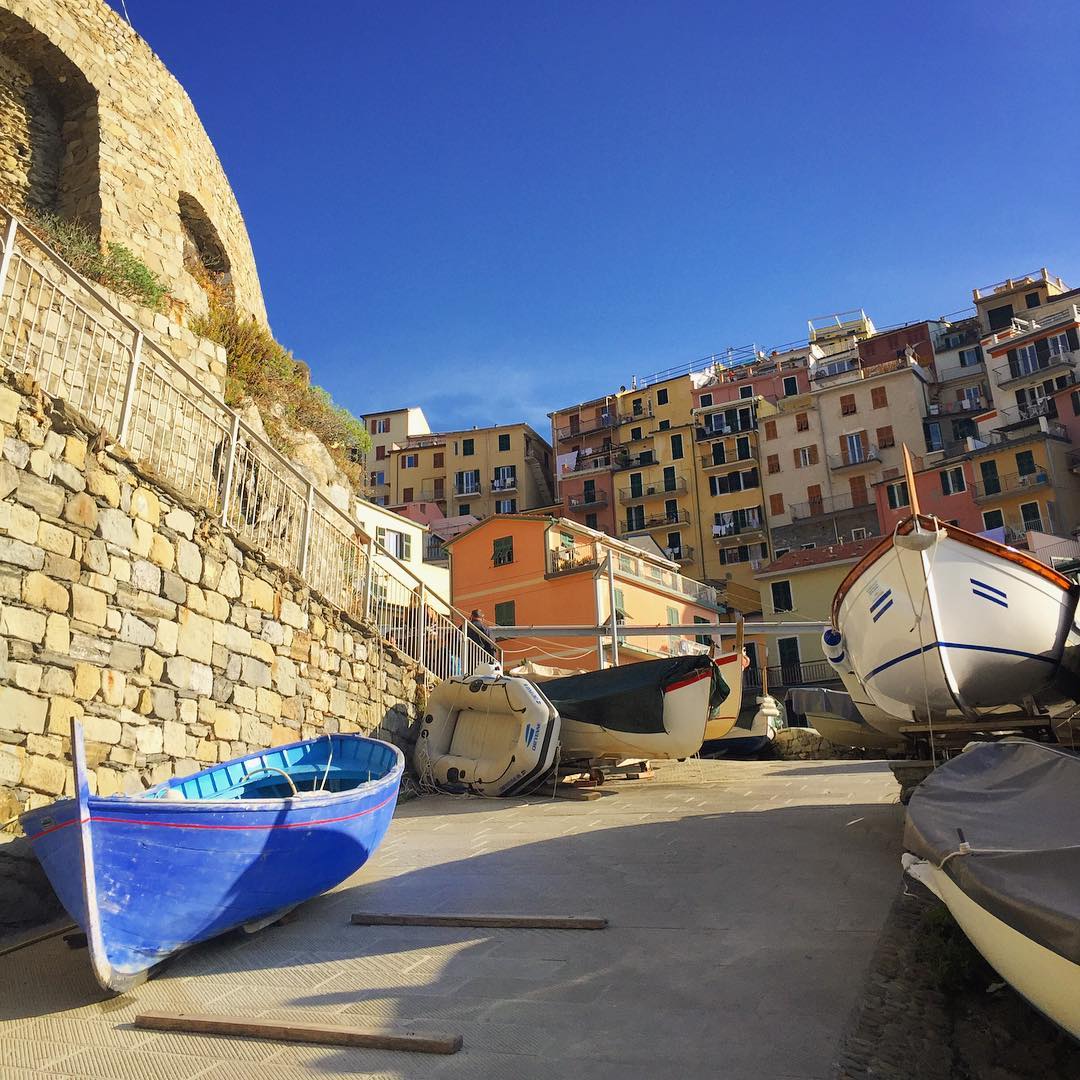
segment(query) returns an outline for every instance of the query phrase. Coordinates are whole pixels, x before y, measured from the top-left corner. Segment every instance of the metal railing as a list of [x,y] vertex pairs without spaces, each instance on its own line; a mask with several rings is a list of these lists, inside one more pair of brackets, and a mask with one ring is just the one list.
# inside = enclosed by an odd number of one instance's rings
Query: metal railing
[[584,436],[608,429],[614,426],[616,421],[611,414],[600,414],[594,418],[580,423],[576,425],[572,424],[558,427],[556,431],[556,437],[558,441],[563,441],[580,436]]
[[517,491],[518,486],[518,482],[516,476],[513,477],[493,478],[491,482],[491,492],[497,492]]
[[853,454],[833,455],[828,455],[829,467],[833,470],[839,470],[862,465],[880,463],[880,453],[878,447],[874,445],[866,445],[859,451]]
[[[839,676],[826,660],[775,665],[767,667],[769,687],[794,687],[829,682],[839,681]],[[744,670],[744,687],[748,689],[760,690],[762,686],[762,673],[760,668],[751,667]]]
[[620,535],[626,535],[667,526],[675,526],[689,524],[690,518],[688,511],[679,508],[675,513],[644,516],[637,523],[623,522],[620,527]]
[[615,422],[619,425],[623,425],[632,423],[653,417],[654,414],[652,401],[648,401],[643,404],[642,408],[637,411],[632,410],[626,413],[622,413],[618,415]]
[[1044,417],[1056,419],[1057,415],[1056,402],[1051,398],[1047,398],[1040,401],[999,409],[998,414],[1000,421],[997,427],[1006,427],[1017,424],[1035,422]]
[[600,507],[608,505],[608,493],[604,491],[596,491],[591,494],[572,495],[568,497],[568,509],[573,512],[586,510],[592,507]]
[[695,428],[695,440],[702,441],[729,435],[737,435],[757,432],[758,422],[755,418],[750,420],[741,420],[731,424],[726,423],[709,425],[700,425]]
[[757,462],[752,454],[745,457],[740,457],[734,456],[729,458],[717,460],[714,455],[709,452],[700,456],[702,467],[708,469],[712,468],[731,467],[736,467],[746,465],[754,466]]
[[369,620],[411,657],[442,678],[457,668],[468,672],[482,650],[466,636],[466,619],[328,498],[221,399],[201,385],[205,376],[178,363],[99,289],[77,273],[4,207],[0,207],[0,367],[32,377],[48,395],[63,400],[125,450],[142,470],[159,477],[189,505],[219,520],[223,528],[285,569],[296,573],[323,599],[356,620]]
[[588,450],[579,451],[573,467],[568,467],[564,464],[560,469],[563,474],[570,473],[612,469],[615,458],[616,452],[610,449],[592,451]]
[[976,501],[1020,492],[1048,484],[1050,480],[1047,470],[1042,465],[1036,465],[1034,471],[1024,474],[1012,474],[996,477],[980,479],[972,484],[973,496]]
[[731,519],[718,523],[714,523],[712,529],[713,538],[717,540],[763,532],[766,531],[764,521],[760,519],[741,520],[737,519]]
[[579,545],[563,545],[549,550],[548,563],[548,574],[553,575],[578,570],[599,565],[599,553],[597,544],[583,544]]
[[669,481],[665,481],[619,489],[619,498],[621,503],[630,503],[656,497],[662,497],[672,494],[685,493],[687,489],[687,480],[681,476]]
[[1040,376],[1046,372],[1062,367],[1075,369],[1080,356],[1074,351],[1060,351],[1032,361],[1018,358],[996,367],[994,373],[997,384],[1001,386],[1027,378]]
[[454,487],[454,493],[456,497],[478,496],[482,494],[482,485],[478,482],[455,482]]
[[849,493],[844,493],[839,495],[827,496],[812,500],[791,504],[789,508],[792,521],[848,511],[874,509],[874,504],[867,493],[859,502]]

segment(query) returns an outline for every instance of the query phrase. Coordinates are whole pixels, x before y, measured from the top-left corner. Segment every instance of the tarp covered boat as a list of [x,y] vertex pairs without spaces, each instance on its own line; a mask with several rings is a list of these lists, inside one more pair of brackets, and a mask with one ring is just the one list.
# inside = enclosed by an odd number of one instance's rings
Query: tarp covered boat
[[757,710],[752,713],[747,709],[742,712],[735,724],[725,735],[705,743],[702,749],[703,756],[721,756],[744,757],[755,755],[765,750],[785,723],[783,705],[770,695],[764,694],[756,698]]
[[436,786],[490,796],[511,796],[527,794],[546,780],[556,764],[561,722],[558,712],[540,690],[525,678],[503,674],[497,664],[488,664],[466,677],[453,677],[438,684],[428,698],[413,757],[418,776]]
[[904,862],[907,872],[935,892],[946,904],[965,933],[994,969],[1034,1006],[1077,1038],[1080,1032],[1080,758],[1061,748],[1018,739],[975,745],[932,772],[915,791],[908,807]]
[[630,664],[543,682],[543,692],[556,708],[562,720],[561,737],[562,760],[617,760],[632,756],[654,759],[684,758],[697,752],[702,743],[710,709],[721,704],[730,691],[713,659],[704,655],[690,655]]
[[891,734],[872,725],[862,713],[867,710],[871,716],[881,718],[880,711],[873,705],[864,705],[857,707],[850,694],[840,691],[816,687],[799,687],[788,690],[785,702],[788,716],[804,715],[809,726],[835,746],[871,749],[901,749],[905,744],[900,734]]
[[80,723],[72,721],[72,748],[76,796],[22,814],[21,825],[65,908],[86,933],[95,976],[103,987],[122,992],[139,983],[151,967],[179,950],[240,926],[263,922],[339,884],[362,866],[380,843],[393,814],[404,765],[403,754],[390,744],[356,735],[329,735],[254,753],[183,778],[174,778],[137,796],[93,796],[89,792]]

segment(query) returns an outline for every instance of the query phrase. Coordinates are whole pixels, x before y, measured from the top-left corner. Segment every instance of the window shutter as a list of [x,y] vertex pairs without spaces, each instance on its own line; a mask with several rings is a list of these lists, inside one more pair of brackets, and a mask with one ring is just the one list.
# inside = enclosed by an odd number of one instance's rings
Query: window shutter
[[848,441],[846,437],[840,435],[839,440],[842,461],[845,465],[850,464],[849,447]]

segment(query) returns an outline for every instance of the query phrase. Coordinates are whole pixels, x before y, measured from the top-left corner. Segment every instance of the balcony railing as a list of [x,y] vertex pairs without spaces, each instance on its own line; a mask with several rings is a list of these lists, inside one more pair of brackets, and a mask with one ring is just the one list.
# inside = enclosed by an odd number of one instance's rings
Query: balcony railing
[[961,400],[939,401],[929,405],[928,413],[931,419],[944,415],[954,415],[964,413],[976,413],[986,410],[989,406],[989,399],[981,393],[977,398],[965,398]]
[[996,293],[1007,291],[1027,285],[1034,285],[1040,283],[1052,283],[1065,292],[1066,285],[1059,277],[1053,277],[1045,267],[1040,270],[1002,281],[991,285],[973,289],[973,297],[976,301],[991,297]]
[[590,494],[573,495],[568,497],[568,510],[573,511],[582,511],[597,507],[607,506],[608,502],[608,495],[606,491],[597,491]]
[[844,493],[839,495],[825,496],[815,500],[790,504],[790,514],[793,521],[851,511],[873,510],[874,505],[867,494],[857,500],[849,493]]
[[1075,369],[1080,358],[1077,353],[1070,351],[1063,351],[1032,362],[1025,360],[1016,360],[1000,365],[994,369],[995,379],[999,386],[1004,386],[1033,377],[1039,377],[1048,372],[1063,369]]
[[678,548],[664,548],[666,556],[676,562],[683,563],[692,562],[694,559],[694,548],[689,545],[683,545]]
[[938,352],[952,351],[978,344],[981,334],[980,328],[976,325],[962,330],[951,329],[942,332],[934,339],[934,349]]
[[504,492],[517,490],[518,484],[516,476],[509,478],[493,478],[491,485],[491,492]]
[[562,473],[577,473],[611,469],[615,467],[616,451],[612,449],[591,451],[583,450],[578,453],[575,463],[572,467],[564,463],[562,467]]
[[626,413],[618,415],[615,422],[619,425],[629,424],[653,417],[654,414],[652,401],[644,403],[641,409],[637,411],[632,410]]
[[616,420],[609,414],[602,414],[577,425],[568,425],[557,428],[556,437],[558,441],[565,441],[577,437],[589,435],[600,431],[607,430],[614,426]]
[[599,553],[597,544],[586,545],[560,546],[549,551],[548,568],[548,573],[552,575],[599,566]]
[[756,466],[756,462],[753,456],[728,458],[725,460],[716,461],[711,453],[706,453],[701,456],[701,461],[703,468],[708,469],[733,468],[745,466],[750,467]]
[[687,482],[685,478],[677,477],[675,479],[667,482],[662,481],[637,487],[633,486],[619,489],[619,498],[621,503],[632,503],[649,499],[666,497],[674,494],[685,493],[687,489]]
[[688,511],[681,509],[672,514],[656,514],[643,517],[640,523],[634,523],[624,522],[620,528],[620,535],[626,535],[665,527],[669,527],[690,524],[690,517]]
[[[768,666],[768,685],[771,691],[775,687],[796,687],[838,681],[839,677],[831,665],[825,661],[811,661]],[[743,680],[745,689],[759,690],[762,688],[762,669],[753,667],[745,669]]]
[[977,502],[1008,495],[1044,486],[1050,482],[1049,474],[1043,466],[1037,465],[1034,471],[1026,474],[1013,474],[976,481],[973,485],[973,496]]
[[1056,403],[1052,398],[1042,400],[1023,405],[1019,405],[998,410],[999,422],[996,426],[1000,429],[1028,423],[1038,423],[1042,417],[1057,419]]
[[456,497],[478,496],[482,494],[482,485],[478,482],[469,482],[463,483],[455,482],[454,491]]
[[938,384],[946,384],[983,375],[986,369],[984,360],[977,363],[951,367],[938,370]]
[[441,538],[432,536],[427,539],[424,546],[423,557],[423,561],[435,563],[447,561],[448,556]]
[[860,451],[839,455],[829,455],[829,467],[833,470],[841,470],[866,465],[880,464],[880,451],[876,445],[866,445]]
[[758,425],[756,419],[738,421],[733,424],[698,425],[695,429],[695,440],[700,441],[709,440],[725,436],[756,433]]
[[613,468],[617,471],[639,468],[646,468],[658,464],[655,455],[650,451],[632,455],[620,451],[615,457]]
[[719,524],[714,523],[712,527],[713,539],[719,541],[764,533],[765,525],[763,521],[759,519],[755,521],[738,521],[733,519]]

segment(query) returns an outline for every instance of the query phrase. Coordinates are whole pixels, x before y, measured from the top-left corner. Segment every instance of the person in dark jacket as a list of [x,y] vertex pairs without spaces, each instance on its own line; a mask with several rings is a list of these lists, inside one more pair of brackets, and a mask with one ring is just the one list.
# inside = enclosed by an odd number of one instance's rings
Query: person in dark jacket
[[496,654],[493,640],[491,637],[489,628],[483,618],[482,612],[478,609],[474,609],[471,613],[467,633],[469,640],[478,646],[490,659],[494,659]]

